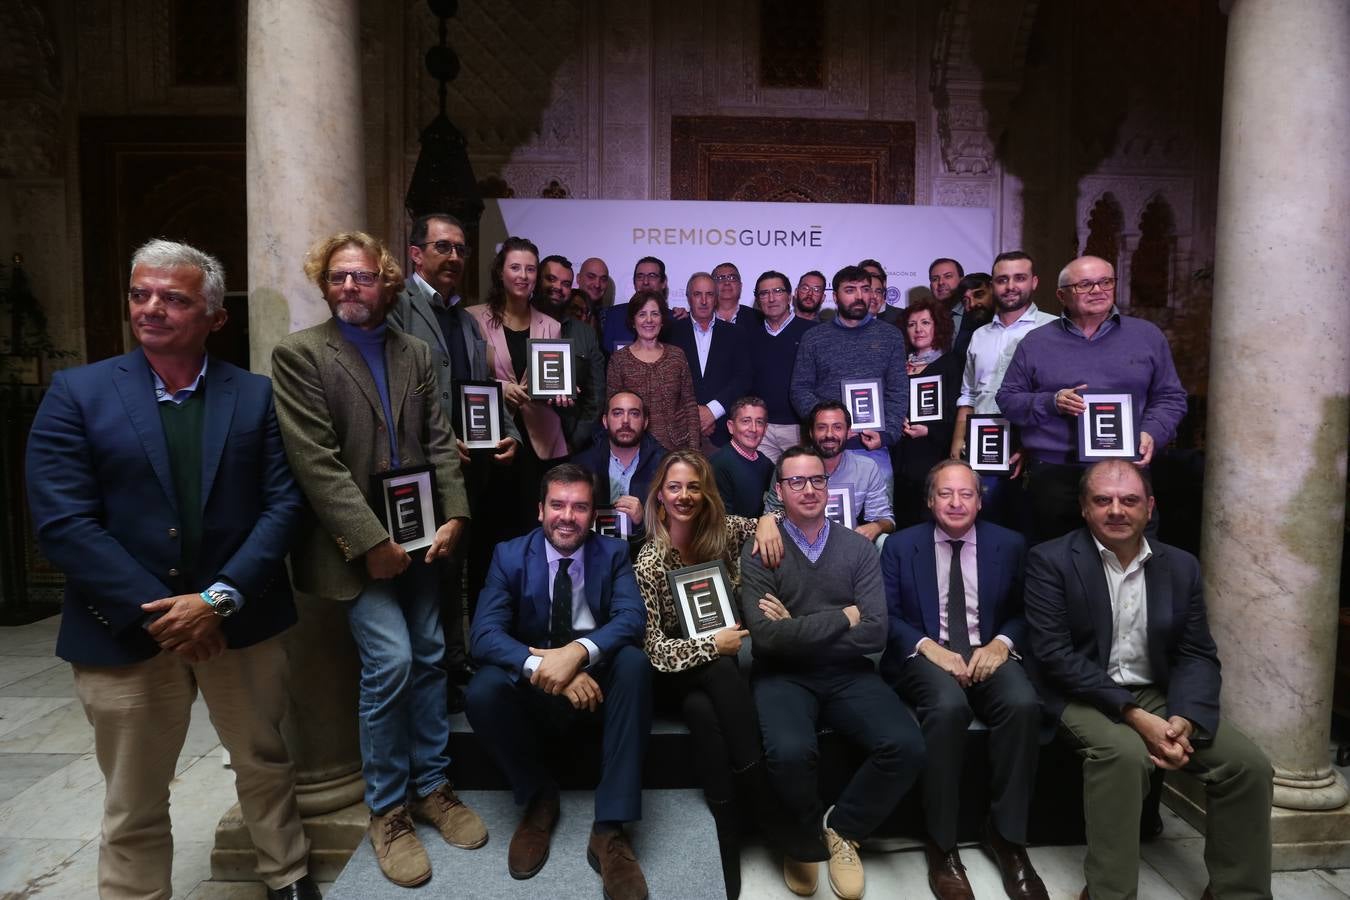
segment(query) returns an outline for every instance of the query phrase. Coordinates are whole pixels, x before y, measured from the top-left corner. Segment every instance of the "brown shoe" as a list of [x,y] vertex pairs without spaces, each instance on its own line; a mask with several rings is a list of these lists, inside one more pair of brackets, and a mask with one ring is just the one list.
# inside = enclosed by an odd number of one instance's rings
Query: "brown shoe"
[[816,893],[818,886],[819,863],[812,861],[803,861],[784,855],[783,864],[783,875],[785,884],[792,893],[801,896],[812,896]]
[[1005,892],[1011,900],[1048,900],[1047,890],[1034,868],[1025,847],[1009,842],[1001,836],[991,823],[987,822],[981,846],[996,864],[1001,874]]
[[932,893],[940,900],[974,900],[973,890],[967,878],[958,850],[954,847],[949,851],[943,851],[931,840],[925,840],[924,849],[928,870],[928,880]]
[[512,878],[519,880],[529,879],[541,870],[548,858],[552,832],[559,818],[559,796],[555,793],[550,792],[535,797],[527,807],[523,817],[512,837],[508,850],[508,871]]
[[372,815],[367,830],[382,873],[392,882],[403,887],[414,887],[424,883],[430,879],[432,872],[428,856],[416,834],[406,806],[399,805],[384,815]]
[[606,900],[648,900],[648,890],[646,881],[627,836],[622,830],[600,834],[592,831],[588,845],[587,858],[592,868],[602,876],[603,892]]
[[446,842],[453,846],[465,849],[475,849],[484,845],[488,837],[486,826],[478,815],[460,800],[447,782],[425,797],[414,802],[411,806],[412,817],[416,820],[434,825]]

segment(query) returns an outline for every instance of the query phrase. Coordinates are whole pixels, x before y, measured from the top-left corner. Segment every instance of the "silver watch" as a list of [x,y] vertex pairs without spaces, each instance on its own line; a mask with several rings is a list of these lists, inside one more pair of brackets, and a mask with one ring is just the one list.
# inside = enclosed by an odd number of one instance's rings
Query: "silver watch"
[[202,598],[218,617],[227,618],[237,611],[237,605],[234,599],[227,593],[217,590],[208,590],[200,593]]

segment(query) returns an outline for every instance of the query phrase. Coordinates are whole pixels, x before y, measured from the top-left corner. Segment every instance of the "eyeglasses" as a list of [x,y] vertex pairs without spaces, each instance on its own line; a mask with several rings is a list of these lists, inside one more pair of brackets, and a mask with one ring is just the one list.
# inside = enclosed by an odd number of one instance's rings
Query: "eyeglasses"
[[810,294],[823,296],[825,290],[824,286],[816,287],[809,285],[798,285],[798,292],[805,292]]
[[794,476],[778,479],[778,483],[782,484],[786,483],[791,491],[795,492],[803,492],[808,482],[813,489],[821,490],[826,487],[828,479],[828,475],[823,475],[805,476]]
[[1116,278],[1112,277],[1105,277],[1095,281],[1087,280],[1080,281],[1067,286],[1076,294],[1089,294],[1094,288],[1099,288],[1104,292],[1112,291],[1116,283]]
[[780,297],[787,294],[787,289],[782,287],[774,287],[776,288],[762,289],[755,294],[756,298],[766,299],[772,296]]
[[431,247],[439,254],[447,256],[454,255],[462,260],[468,259],[471,254],[471,250],[466,244],[444,240],[438,240],[415,245],[424,249]]
[[658,283],[662,277],[659,272],[653,272],[651,273],[634,273],[634,283]]
[[723,273],[725,274],[714,275],[713,280],[717,282],[738,282],[741,280],[739,275],[734,273]]
[[379,273],[371,271],[357,270],[328,270],[325,274],[326,281],[331,285],[338,286],[345,284],[348,277],[352,278],[355,283],[360,286],[371,286],[376,283]]

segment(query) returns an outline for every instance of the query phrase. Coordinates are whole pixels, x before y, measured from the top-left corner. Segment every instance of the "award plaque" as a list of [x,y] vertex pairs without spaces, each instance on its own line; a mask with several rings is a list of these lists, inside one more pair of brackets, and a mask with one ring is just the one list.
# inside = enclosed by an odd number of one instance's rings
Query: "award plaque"
[[502,424],[502,387],[497,381],[465,381],[458,383],[462,433],[461,439],[468,450],[495,450],[503,437]]
[[575,376],[573,370],[572,341],[568,339],[532,339],[528,340],[529,364],[529,393],[532,399],[546,399],[556,397],[572,397],[575,389]]
[[1008,420],[999,416],[972,415],[968,420],[966,443],[969,463],[975,472],[1006,473],[1011,472],[1011,428]]
[[592,528],[593,532],[624,540],[628,540],[631,534],[631,522],[627,514],[612,507],[596,507]]
[[850,413],[853,431],[872,430],[880,430],[884,428],[884,422],[882,398],[882,382],[878,379],[843,381],[841,385],[841,396]]
[[1134,417],[1131,395],[1122,393],[1103,393],[1083,392],[1081,395],[1087,408],[1078,418],[1078,447],[1079,461],[1086,463],[1113,458],[1134,460],[1137,456]]
[[681,568],[667,572],[668,581],[679,616],[681,632],[685,638],[697,638],[736,624],[737,620],[734,610],[730,579],[724,562],[720,560]]
[[833,522],[851,530],[856,526],[856,515],[853,501],[854,493],[852,485],[840,485],[828,487],[825,509],[825,517]]
[[910,377],[909,382],[910,393],[908,421],[913,424],[941,421],[943,413],[943,388],[941,375],[919,375]]
[[373,477],[372,505],[388,532],[392,541],[409,553],[431,546],[436,529],[436,499],[434,467],[430,464],[376,473]]

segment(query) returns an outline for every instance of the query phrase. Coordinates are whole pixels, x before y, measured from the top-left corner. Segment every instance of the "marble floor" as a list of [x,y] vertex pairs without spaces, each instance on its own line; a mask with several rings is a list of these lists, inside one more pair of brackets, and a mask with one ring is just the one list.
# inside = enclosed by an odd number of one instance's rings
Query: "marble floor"
[[[70,667],[53,655],[57,618],[23,626],[0,627],[0,900],[43,898],[78,900],[96,897],[95,876],[104,785],[93,756],[93,735],[74,696]],[[219,742],[199,700],[170,790],[175,840],[174,895],[203,900],[263,897],[261,886],[210,884],[209,858],[216,821],[233,802],[233,774],[222,765]],[[1200,835],[1176,816],[1166,811],[1164,836],[1144,848],[1139,895],[1147,900],[1198,899],[1205,884]],[[928,897],[923,854],[910,846],[869,848],[864,855],[869,897]],[[1345,900],[1350,897],[1350,870],[1312,870],[1276,874],[1273,894],[1282,900]],[[1082,885],[1083,846],[1036,847],[1030,852],[1053,898],[1074,898]],[[743,898],[788,897],[778,867],[764,847],[746,849]],[[974,847],[962,854],[978,898],[1003,897],[995,867]],[[817,897],[831,896],[823,877]]]

